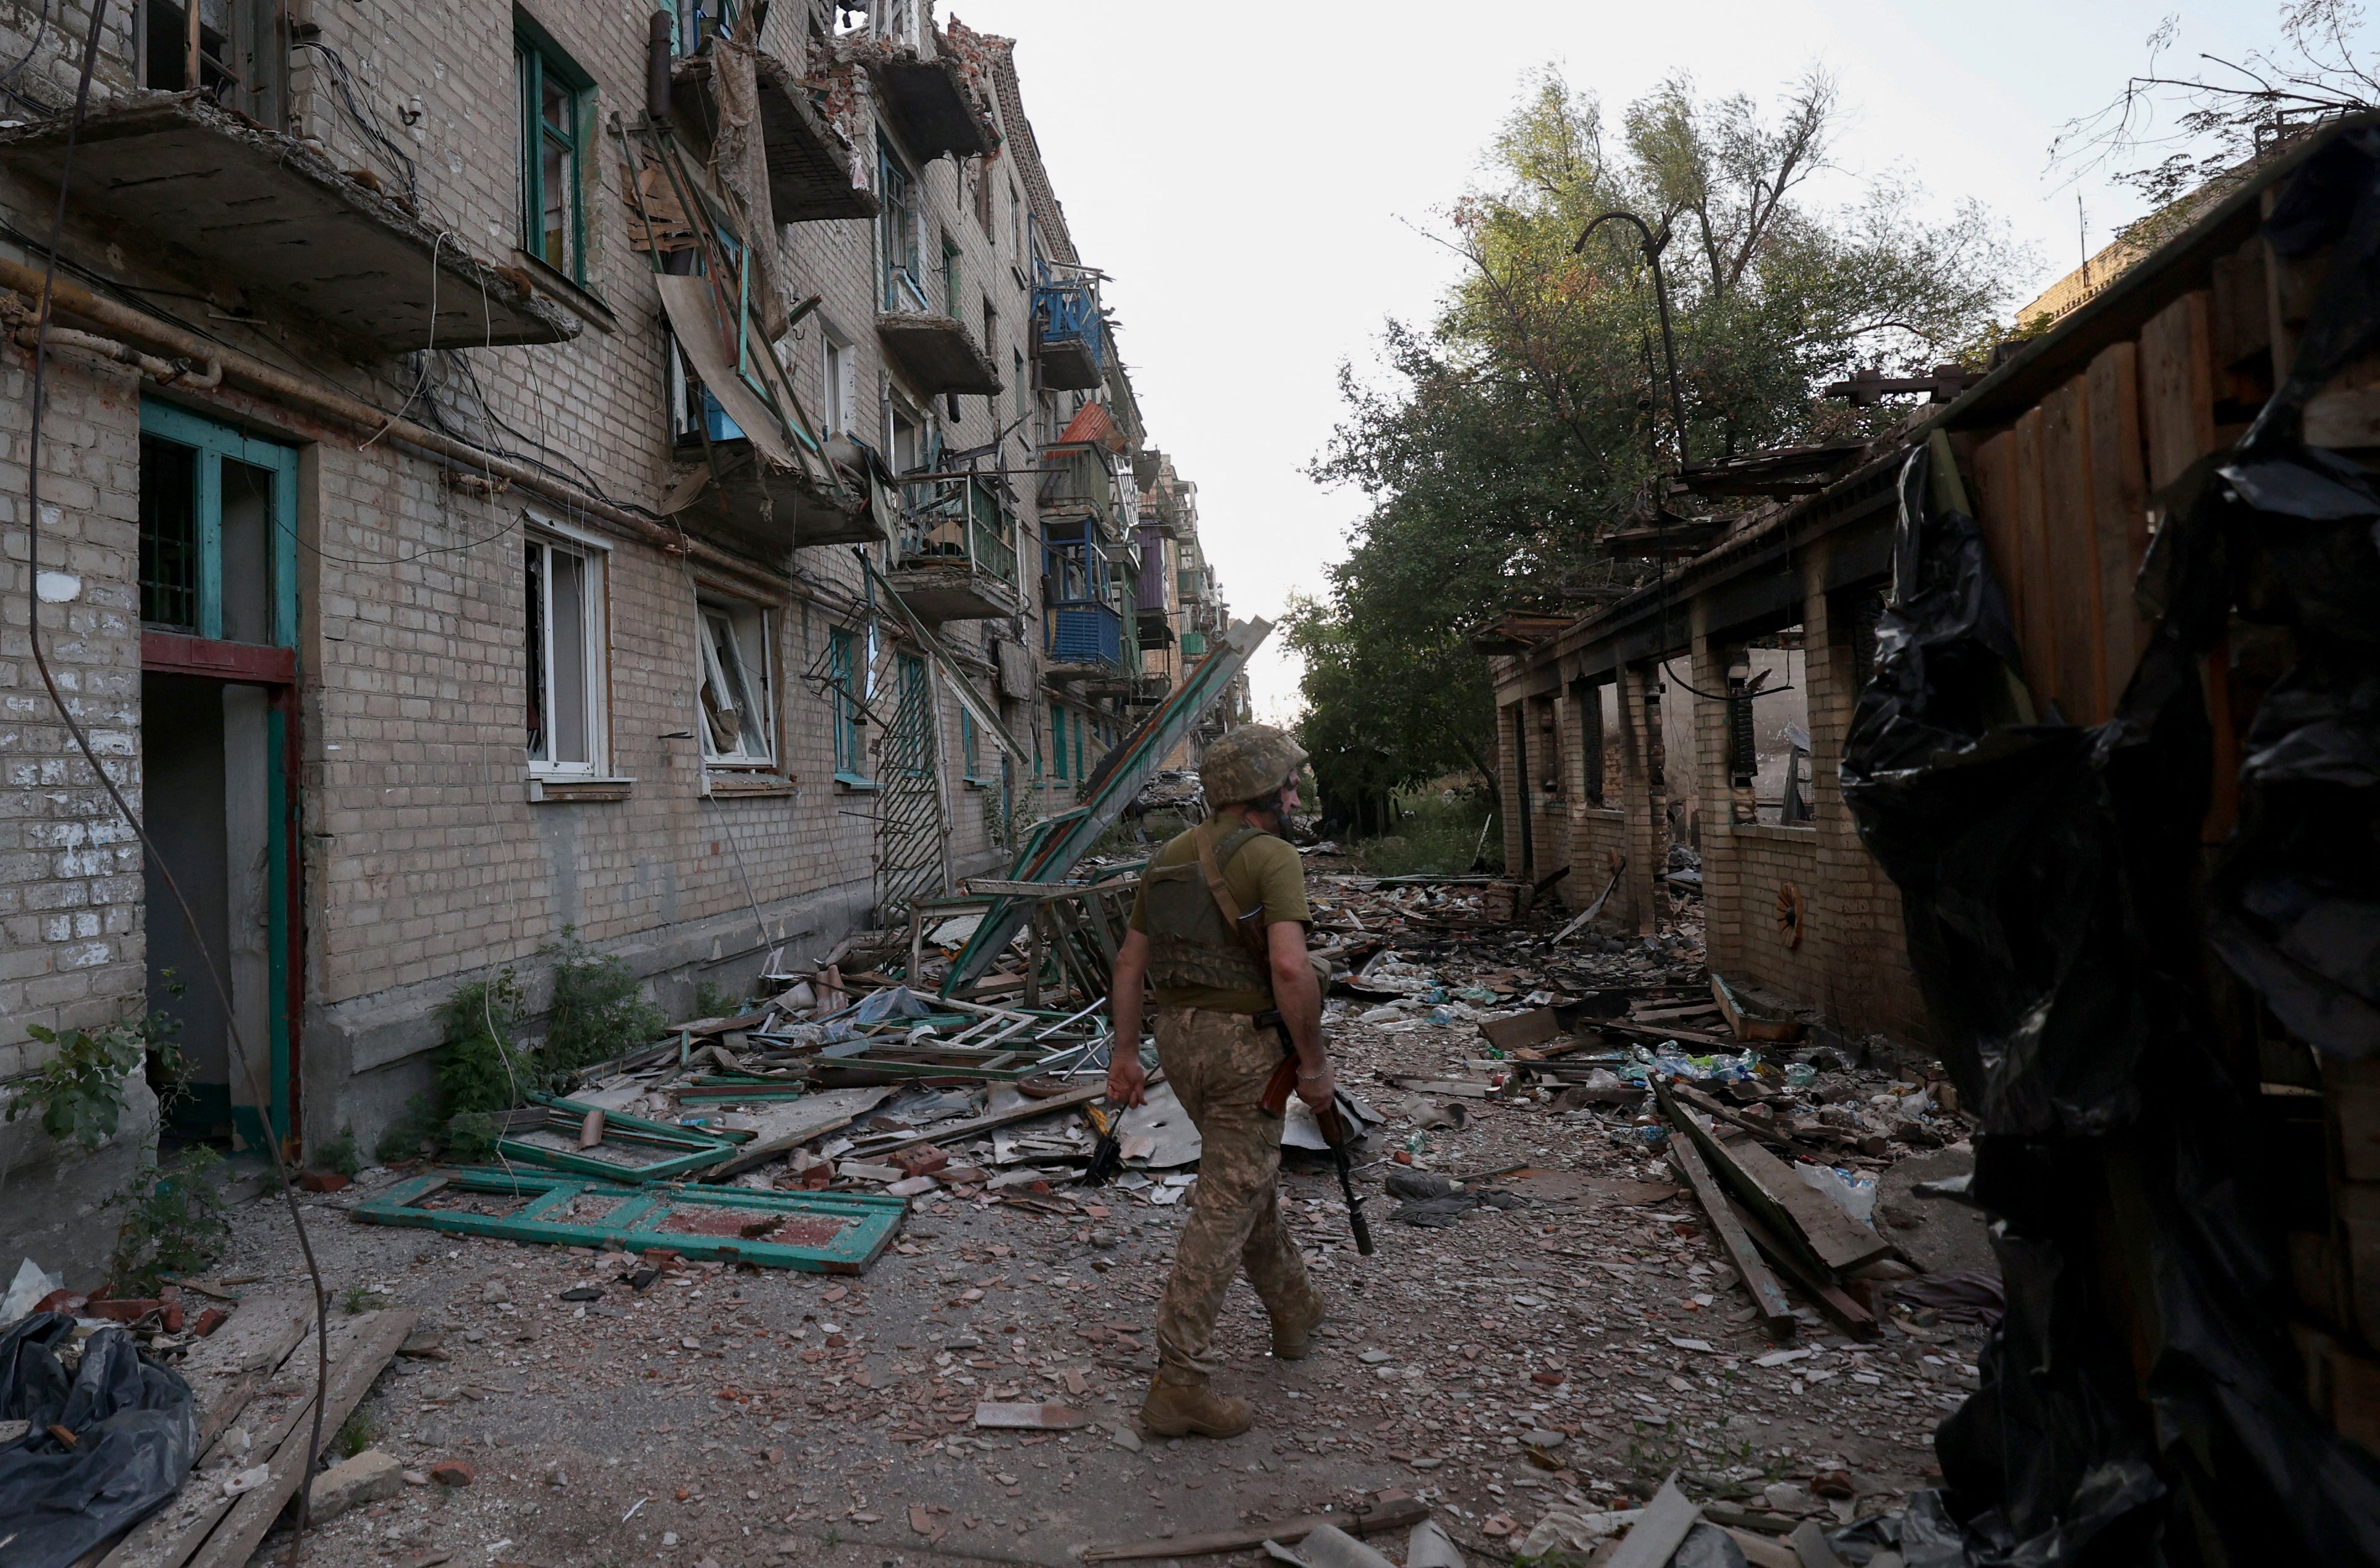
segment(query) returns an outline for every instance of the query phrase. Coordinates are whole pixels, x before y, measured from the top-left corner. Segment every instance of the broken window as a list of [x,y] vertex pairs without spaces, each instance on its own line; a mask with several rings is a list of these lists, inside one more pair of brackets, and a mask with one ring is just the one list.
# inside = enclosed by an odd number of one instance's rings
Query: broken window
[[1806,824],[1812,820],[1804,658],[1799,626],[1749,639],[1725,652],[1725,760],[1730,796],[1730,819],[1739,823]]
[[974,161],[973,194],[975,213],[981,231],[990,239],[995,233],[992,183],[986,162],[979,158]]
[[882,205],[878,223],[882,273],[880,308],[888,313],[922,312],[930,308],[920,275],[921,225],[917,182],[886,140],[879,137],[879,195]]
[[705,760],[726,765],[767,765],[774,760],[772,704],[770,699],[768,613],[758,607],[706,601],[698,605],[701,663],[699,694]]
[[[285,122],[288,45],[282,35],[279,0],[199,0],[199,84],[217,102],[266,127],[280,129]],[[189,87],[189,10],[171,0],[145,0],[140,10],[140,84],[147,88],[177,93]]]
[[946,233],[942,236],[941,254],[941,273],[942,313],[955,320],[961,315],[962,286],[961,248],[953,237]]
[[1063,708],[1053,702],[1050,709],[1052,741],[1056,778],[1062,782],[1070,779],[1067,736],[1067,716]]
[[578,284],[586,281],[581,154],[593,81],[543,35],[525,31],[516,36],[522,138],[522,249]]
[[600,552],[560,538],[532,533],[524,541],[526,602],[527,752],[533,772],[592,776],[599,773],[603,738],[603,697],[606,662],[603,631],[602,557]]
[[981,750],[981,735],[971,715],[963,705],[959,713],[960,721],[964,780],[968,784],[982,785],[991,782],[984,775]]
[[850,629],[838,627],[830,631],[830,687],[834,731],[836,781],[849,786],[870,787],[866,770],[863,692],[865,675],[857,639]]

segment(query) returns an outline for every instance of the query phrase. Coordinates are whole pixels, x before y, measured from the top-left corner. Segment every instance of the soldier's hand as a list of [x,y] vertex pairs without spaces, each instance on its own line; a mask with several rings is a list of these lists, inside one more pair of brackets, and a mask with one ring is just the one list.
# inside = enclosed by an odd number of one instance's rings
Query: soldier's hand
[[1299,1098],[1318,1114],[1332,1107],[1335,1091],[1335,1075],[1327,1061],[1317,1076],[1309,1077],[1300,1073],[1295,1088]]
[[1108,1074],[1106,1096],[1110,1104],[1118,1109],[1144,1105],[1146,1101],[1147,1075],[1135,1052],[1119,1049],[1113,1058]]

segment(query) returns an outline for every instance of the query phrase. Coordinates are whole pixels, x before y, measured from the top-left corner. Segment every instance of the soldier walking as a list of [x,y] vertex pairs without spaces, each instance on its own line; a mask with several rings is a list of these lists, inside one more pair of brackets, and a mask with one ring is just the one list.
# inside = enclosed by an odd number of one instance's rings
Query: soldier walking
[[1116,1041],[1107,1095],[1117,1108],[1145,1103],[1146,1076],[1138,1057],[1144,980],[1154,986],[1159,1064],[1203,1139],[1199,1182],[1156,1323],[1160,1365],[1141,1414],[1145,1426],[1162,1436],[1233,1437],[1252,1425],[1249,1402],[1212,1392],[1214,1323],[1235,1269],[1243,1267],[1270,1317],[1275,1356],[1302,1358],[1326,1309],[1277,1213],[1282,1118],[1259,1103],[1283,1055],[1277,1035],[1257,1026],[1256,1015],[1277,1009],[1295,1051],[1298,1097],[1318,1110],[1330,1106],[1335,1088],[1320,1031],[1321,986],[1306,950],[1307,906],[1301,857],[1279,833],[1286,814],[1299,804],[1294,779],[1307,754],[1279,728],[1246,723],[1219,739],[1206,750],[1199,773],[1210,812],[1208,821],[1169,842],[1148,864],[1114,968],[1111,1004]]

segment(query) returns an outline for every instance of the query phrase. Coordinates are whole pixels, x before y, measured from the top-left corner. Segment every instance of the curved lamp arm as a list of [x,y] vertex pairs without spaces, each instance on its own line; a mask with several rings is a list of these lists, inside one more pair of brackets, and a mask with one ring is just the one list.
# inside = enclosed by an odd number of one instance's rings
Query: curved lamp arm
[[1675,360],[1671,321],[1659,258],[1669,237],[1666,228],[1658,238],[1639,216],[1625,211],[1617,210],[1598,215],[1587,225],[1572,246],[1573,255],[1580,254],[1596,229],[1608,222],[1624,221],[1634,225],[1641,235],[1641,249],[1651,269],[1654,281],[1680,465],[1682,468],[1688,460],[1686,424]]

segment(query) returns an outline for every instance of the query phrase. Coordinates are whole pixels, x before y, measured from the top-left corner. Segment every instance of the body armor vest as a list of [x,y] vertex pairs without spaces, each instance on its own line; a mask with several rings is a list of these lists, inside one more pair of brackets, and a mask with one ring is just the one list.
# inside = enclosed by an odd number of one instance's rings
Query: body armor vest
[[[1161,989],[1203,988],[1269,994],[1272,989],[1269,969],[1257,962],[1240,934],[1232,929],[1206,881],[1200,862],[1195,857],[1177,865],[1150,869],[1143,875],[1144,918],[1152,951],[1150,980]],[[1243,824],[1214,845],[1215,862],[1221,870],[1248,841],[1263,834],[1264,829]]]

